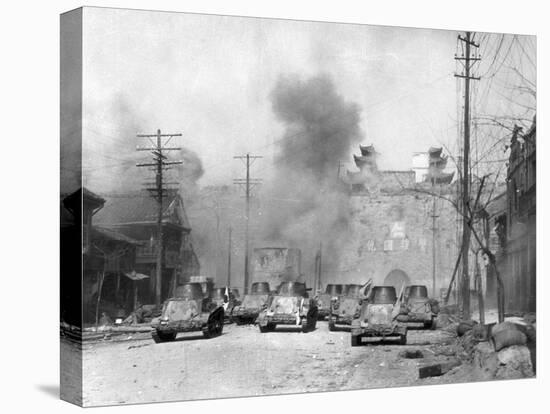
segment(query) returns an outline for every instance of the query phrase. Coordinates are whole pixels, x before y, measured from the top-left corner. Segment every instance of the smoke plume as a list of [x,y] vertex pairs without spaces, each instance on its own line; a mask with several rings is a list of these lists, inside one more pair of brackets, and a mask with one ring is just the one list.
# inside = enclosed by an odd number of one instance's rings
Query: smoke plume
[[339,162],[343,157],[347,157],[351,146],[360,141],[361,137],[359,108],[356,104],[345,101],[337,92],[331,79],[327,76],[318,76],[305,81],[295,76],[280,78],[271,94],[272,107],[276,117],[288,127],[280,142],[280,152],[276,162],[283,168],[298,171],[324,180],[336,171]]
[[[357,104],[347,101],[339,94],[330,78],[324,74],[305,80],[296,76],[280,77],[270,96],[274,113],[285,126],[285,132],[278,141],[279,150],[275,159],[276,172],[272,183],[266,185],[266,211],[262,214],[264,234],[267,239],[301,248],[305,272],[311,272],[311,263],[319,245],[323,244],[323,266],[327,269],[337,269],[340,253],[340,247],[347,234],[349,216],[347,195],[338,178],[339,162],[349,156],[351,147],[361,142],[362,134],[360,126],[360,109]],[[306,275],[311,281],[312,276]]]
[[[139,107],[132,103],[123,95],[117,95],[105,109],[105,103],[88,105],[87,122],[84,127],[83,152],[83,184],[92,190],[102,194],[127,194],[141,192],[155,180],[154,172],[149,168],[136,168],[136,163],[152,163],[152,154],[148,151],[136,151],[136,147],[149,147],[154,145],[154,140],[149,140],[145,138],[137,138],[136,134],[155,134],[155,129],[148,130],[145,125],[150,124],[148,117],[141,113]],[[171,188],[177,187],[185,200],[191,200],[197,193],[198,181],[204,173],[202,162],[198,155],[187,148],[183,147],[180,151],[171,151],[167,154],[167,161],[182,160],[184,165],[178,165],[171,169],[165,169],[164,182],[177,183],[177,185],[170,185]],[[110,122],[104,132],[95,123],[97,119],[104,119],[108,115]]]
[[186,202],[192,203],[196,198],[199,191],[197,181],[203,176],[204,172],[202,161],[196,153],[184,147],[183,146],[179,153],[180,159],[184,162],[180,169],[180,192]]

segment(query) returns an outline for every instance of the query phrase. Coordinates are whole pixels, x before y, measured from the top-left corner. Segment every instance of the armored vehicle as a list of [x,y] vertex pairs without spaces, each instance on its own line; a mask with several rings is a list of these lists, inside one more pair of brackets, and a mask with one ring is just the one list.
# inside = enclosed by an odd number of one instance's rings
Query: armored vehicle
[[344,289],[344,284],[327,284],[326,288],[324,293],[319,294],[316,299],[317,299],[317,304],[319,309],[318,316],[319,319],[322,320],[326,319],[330,314],[331,302],[339,297],[343,293]]
[[251,287],[251,290],[249,294],[245,295],[241,304],[237,305],[233,308],[232,317],[235,322],[239,325],[250,323],[254,323],[267,302],[270,292],[270,287],[268,282],[254,282]]
[[300,326],[303,333],[315,330],[318,313],[318,308],[315,299],[309,298],[308,292],[305,283],[293,282],[282,282],[275,293],[270,295],[264,309],[258,316],[257,321],[261,332],[273,331],[278,324]]
[[241,302],[240,298],[241,298],[239,290],[236,288],[229,288],[230,294],[237,304]]
[[401,344],[406,344],[407,327],[399,323],[396,319],[399,313],[400,303],[397,298],[396,292],[394,286],[374,286],[370,292],[368,299],[362,303],[358,318],[353,319],[351,327],[351,346],[357,346],[371,339],[379,341],[392,340],[396,340]]
[[[218,287],[213,289],[212,294],[212,301],[218,305],[223,307],[225,312],[225,323],[229,323],[233,322],[232,317],[232,312],[235,306],[240,303],[236,298],[233,290],[229,288],[223,287]],[[238,296],[238,289],[237,294]]]
[[435,327],[434,321],[439,311],[439,305],[437,300],[429,298],[427,288],[425,285],[410,285],[405,288],[404,295],[400,310],[400,314],[397,318],[398,321],[405,324],[409,327],[413,327],[431,329]]
[[330,314],[328,320],[328,326],[330,331],[334,331],[340,325],[350,326],[354,318],[359,318],[362,301],[366,299],[365,291],[368,291],[368,285],[348,284],[344,286],[343,294],[334,298],[331,302]]
[[162,308],[161,316],[152,322],[153,331],[152,336],[155,342],[173,341],[176,337],[177,333],[184,332],[201,331],[205,337],[209,338],[221,335],[223,329],[224,313],[223,307],[216,304],[210,300],[208,296],[205,297],[200,283],[187,283],[177,287],[176,292],[176,296],[165,301]]

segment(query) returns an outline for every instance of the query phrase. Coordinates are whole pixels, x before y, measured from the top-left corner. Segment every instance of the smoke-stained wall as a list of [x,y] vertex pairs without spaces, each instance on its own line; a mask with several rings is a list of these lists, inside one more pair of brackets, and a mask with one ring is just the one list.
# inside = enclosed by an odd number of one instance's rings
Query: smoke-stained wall
[[[401,270],[406,273],[411,283],[427,285],[430,294],[432,289],[432,271],[433,261],[432,254],[433,238],[432,225],[433,198],[425,194],[416,194],[402,190],[389,193],[380,192],[362,193],[353,195],[350,200],[351,212],[351,224],[346,243],[343,247],[338,274],[339,279],[344,283],[363,283],[372,277],[374,284],[384,284],[387,276],[393,270]],[[448,287],[458,249],[456,243],[456,214],[453,205],[439,198],[436,202],[436,270],[436,296],[440,295],[440,289]]]

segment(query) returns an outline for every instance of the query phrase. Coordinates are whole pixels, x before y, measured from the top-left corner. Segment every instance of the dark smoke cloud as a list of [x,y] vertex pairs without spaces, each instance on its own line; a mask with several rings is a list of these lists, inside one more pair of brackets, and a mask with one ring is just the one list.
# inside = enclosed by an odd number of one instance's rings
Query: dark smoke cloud
[[270,96],[274,113],[285,126],[285,132],[279,141],[279,149],[275,161],[277,169],[273,180],[263,191],[266,199],[262,223],[265,237],[282,245],[291,245],[301,248],[305,272],[311,273],[305,277],[311,280],[312,262],[319,243],[323,243],[323,262],[326,269],[337,269],[342,246],[348,233],[349,213],[349,202],[347,193],[337,178],[339,162],[349,156],[353,146],[358,145],[363,135],[360,126],[360,109],[357,104],[346,101],[337,91],[331,79],[326,74],[304,80],[296,76],[283,77],[278,80]]
[[277,118],[286,124],[287,129],[281,142],[280,152],[276,161],[282,167],[312,174],[319,178],[324,179],[328,175],[335,172],[339,161],[349,155],[350,147],[361,140],[361,131],[359,126],[360,116],[359,108],[357,104],[345,101],[343,97],[338,94],[332,81],[328,76],[323,75],[306,80],[302,80],[296,76],[291,76],[280,78],[271,95],[272,107]]
[[198,186],[198,180],[203,176],[204,172],[202,161],[196,153],[184,147],[179,151],[180,159],[184,162],[180,169],[180,179],[181,193],[183,197],[188,203],[192,203],[196,198],[199,191]]

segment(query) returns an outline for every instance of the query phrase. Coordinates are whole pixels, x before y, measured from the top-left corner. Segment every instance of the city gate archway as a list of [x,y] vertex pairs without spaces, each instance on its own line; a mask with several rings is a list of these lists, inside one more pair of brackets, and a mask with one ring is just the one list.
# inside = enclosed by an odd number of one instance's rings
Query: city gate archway
[[394,269],[389,272],[386,276],[384,280],[384,286],[394,286],[398,294],[402,286],[410,285],[410,279],[407,274],[407,273],[400,269]]

